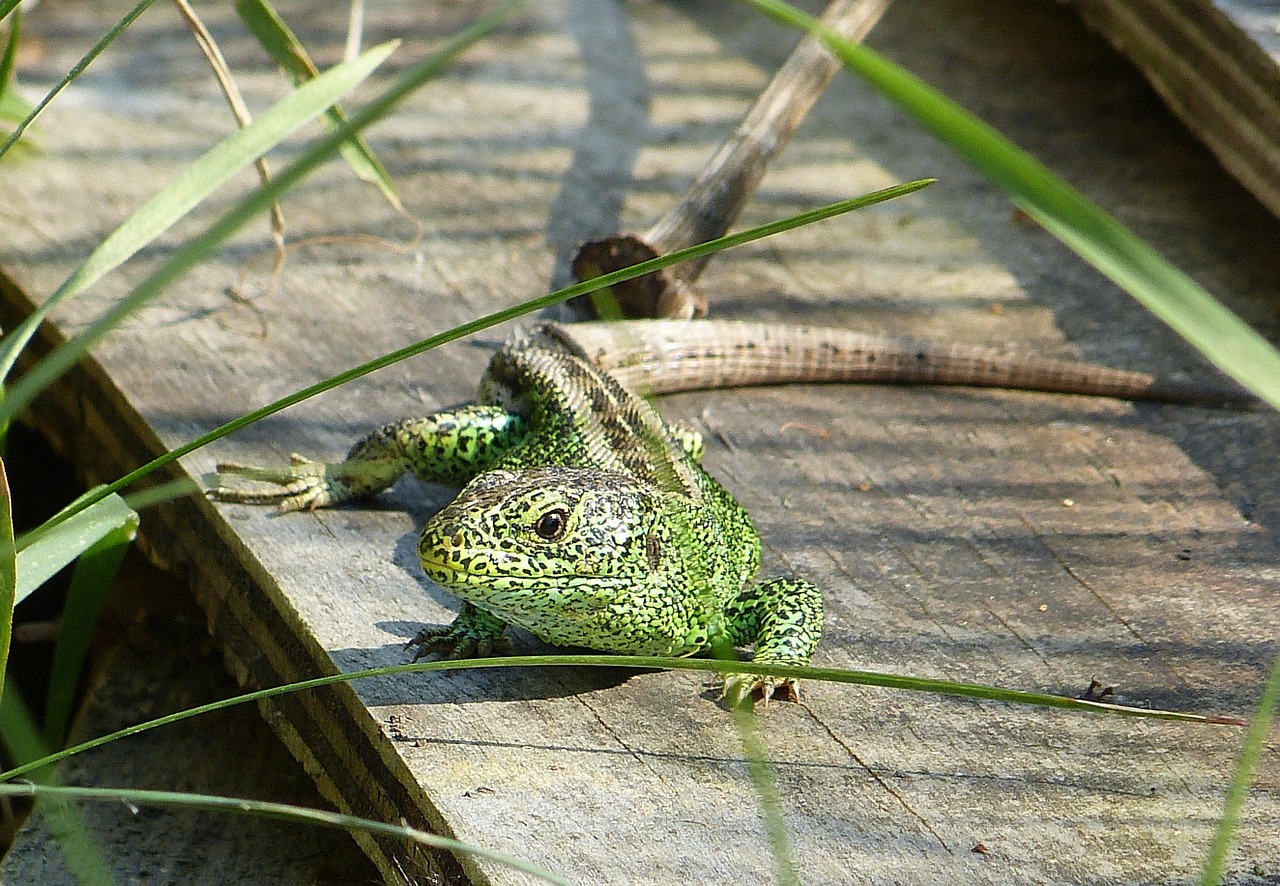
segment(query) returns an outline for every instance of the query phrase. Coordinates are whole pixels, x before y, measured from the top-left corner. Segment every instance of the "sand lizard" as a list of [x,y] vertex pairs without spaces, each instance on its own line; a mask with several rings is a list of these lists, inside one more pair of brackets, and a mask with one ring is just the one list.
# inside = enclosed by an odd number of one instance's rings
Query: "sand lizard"
[[[1238,391],[1158,382],[1150,376],[1074,362],[1007,356],[972,346],[944,346],[838,330],[704,321],[634,321],[623,324],[543,324],[513,337],[494,354],[474,404],[387,425],[356,443],[343,463],[325,464],[294,456],[292,465],[270,469],[222,463],[220,473],[274,484],[267,492],[219,486],[212,495],[223,500],[278,503],[282,510],[323,507],[378,493],[409,472],[426,481],[463,485],[457,499],[426,522],[417,547],[426,575],[464,600],[459,617],[448,627],[423,630],[412,643],[421,655],[435,651],[458,657],[487,654],[498,646],[507,623],[520,626],[546,642],[622,653],[679,657],[728,646],[751,646],[759,663],[808,664],[823,629],[822,595],[803,579],[775,579],[754,585],[762,547],[747,512],[700,465],[702,439],[694,432],[668,425],[634,389],[654,392],[800,381],[863,381],[1008,387],[1211,405],[1240,405],[1249,399]],[[796,694],[792,680],[732,674],[724,686],[733,698]]]

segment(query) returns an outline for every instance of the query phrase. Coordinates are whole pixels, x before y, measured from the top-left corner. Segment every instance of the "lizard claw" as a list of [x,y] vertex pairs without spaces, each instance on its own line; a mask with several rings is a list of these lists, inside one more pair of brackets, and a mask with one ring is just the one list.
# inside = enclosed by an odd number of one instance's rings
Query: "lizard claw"
[[744,705],[752,705],[758,698],[766,708],[771,699],[799,702],[800,696],[799,683],[794,679],[755,674],[730,674],[725,677],[720,698],[729,706],[734,708]]
[[439,654],[443,660],[457,660],[488,657],[504,651],[508,645],[504,637],[479,636],[467,626],[455,624],[449,626],[424,628],[403,647],[414,650],[412,661],[416,662],[433,654]]

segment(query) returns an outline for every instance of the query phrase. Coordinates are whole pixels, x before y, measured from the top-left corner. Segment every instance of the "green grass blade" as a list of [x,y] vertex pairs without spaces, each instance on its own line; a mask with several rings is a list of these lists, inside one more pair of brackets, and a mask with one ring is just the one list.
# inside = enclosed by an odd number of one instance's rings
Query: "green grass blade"
[[[446,343],[579,295],[588,293],[684,261],[907,194],[927,186],[933,180],[919,180],[809,211],[691,247],[525,301],[469,322],[333,376],[244,415],[166,453],[95,492],[93,496],[99,497],[119,491],[156,470],[230,433],[318,394]],[[11,404],[0,400],[0,421]],[[84,507],[96,499],[91,495],[76,507]],[[25,383],[30,376],[25,376],[20,384]]]
[[744,702],[736,705],[732,713],[744,750],[749,776],[760,800],[765,829],[775,867],[775,882],[780,886],[800,886],[793,849],[787,832],[773,770],[769,762],[767,746],[755,714],[750,705]]
[[240,19],[271,57],[289,76],[296,86],[315,75],[316,67],[299,40],[272,6],[264,0],[235,0],[233,6]]
[[[36,810],[44,819],[47,829],[59,844],[66,866],[80,884],[112,884],[114,880],[92,836],[85,826],[77,808],[64,798],[53,795],[37,798]],[[48,748],[14,685],[6,677],[3,696],[0,700],[0,737],[12,758],[28,763],[49,757]],[[54,780],[54,771],[48,766],[38,766],[30,770],[27,777],[34,782],[45,786]]]
[[249,126],[239,130],[208,151],[136,211],[108,237],[90,255],[44,303],[0,342],[0,379],[6,377],[43,318],[59,303],[80,293],[155,239],[225,182],[287,136],[324,111],[338,98],[368,77],[398,45],[392,41],[370,50],[353,62],[338,65],[281,100]]
[[6,673],[12,635],[14,609],[17,598],[17,563],[12,516],[12,501],[3,460],[0,460],[0,674]]
[[44,719],[44,733],[47,744],[60,747],[65,741],[80,681],[81,671],[88,652],[90,640],[114,578],[126,552],[136,536],[137,518],[133,519],[109,532],[90,547],[76,560],[53,653]]
[[849,68],[860,74],[989,179],[1009,193],[1016,204],[1180,334],[1214,364],[1276,408],[1280,408],[1280,352],[1125,227],[1021,149],[931,87],[869,49],[840,37],[815,19],[778,0],[744,0],[779,21],[818,34]]
[[[34,529],[24,533],[17,538],[16,545],[19,552],[34,546],[69,518],[114,495],[104,487],[99,486],[83,494],[44,523]],[[150,486],[140,491],[128,494],[123,500],[129,509],[139,511],[154,505],[192,494],[203,494],[204,488],[189,478],[183,477],[175,480]],[[108,523],[110,518],[104,518]]]
[[10,758],[20,761],[25,765],[23,776],[34,782],[45,783],[50,782],[53,772],[52,765],[54,757],[12,680],[6,674],[3,684],[3,693],[0,697],[0,737]]
[[141,0],[101,38],[77,64],[73,66],[55,86],[18,125],[0,146],[0,158],[2,158],[44,109],[77,77],[139,16],[156,0]]
[[1263,689],[1258,708],[1243,741],[1239,759],[1226,798],[1222,817],[1219,822],[1200,881],[1203,886],[1218,886],[1226,880],[1226,871],[1233,835],[1239,823],[1242,809],[1247,798],[1252,780],[1262,753],[1266,748],[1277,706],[1280,702],[1280,658],[1276,659]]
[[354,671],[263,689],[156,718],[148,722],[136,724],[0,773],[0,781],[9,780],[104,744],[227,707],[354,680],[408,674],[476,668],[531,667],[594,667],[709,671],[719,673],[750,673],[915,691],[1012,704],[1065,709],[1079,713],[1116,715],[1134,718],[1177,721],[1191,724],[1242,727],[1248,724],[1233,718],[1117,705],[1048,694],[858,670],[808,667],[789,667],[751,662],[728,662],[709,659],[677,659],[643,656],[589,654],[581,655],[539,655],[432,661]]
[[[7,92],[12,82],[17,51],[21,33],[21,10],[17,9],[10,20],[8,37],[3,53],[0,57],[0,92]],[[0,19],[9,14],[7,10],[0,9]]]
[[5,0],[0,6],[0,22],[12,12],[7,41],[0,62],[0,120],[16,124],[32,112],[32,107],[18,96],[13,88],[15,80],[13,75],[21,31],[21,10],[16,7],[21,0]]
[[476,42],[523,4],[517,0],[510,0],[494,12],[482,17],[447,43],[445,47],[430,58],[410,69],[351,120],[350,126],[317,140],[299,159],[284,169],[268,184],[254,191],[212,226],[165,262],[133,291],[87,328],[81,335],[59,347],[13,385],[0,404],[0,422],[13,417],[41,391],[74,365],[95,343],[107,334],[128,315],[156,296],[250,220],[269,208],[274,201],[330,156],[348,135],[372,124],[413,91],[442,71],[455,56]]
[[[866,48],[840,38],[809,17],[777,0],[746,0],[782,22],[818,33],[849,67],[861,74],[987,177],[1007,191],[1028,214],[1165,322],[1223,371],[1276,408],[1280,408],[1280,352],[1199,286],[1099,207],[996,132],[917,79]],[[1206,884],[1221,883],[1231,839],[1280,694],[1280,659],[1276,660],[1236,770],[1202,880]]]
[[0,120],[17,123],[26,117],[31,111],[31,106],[24,101],[10,88],[0,88]]
[[377,835],[406,839],[435,848],[479,856],[511,867],[549,882],[568,886],[570,882],[549,871],[510,855],[400,825],[393,825],[343,814],[278,803],[219,796],[139,789],[8,784],[0,786],[0,796],[24,797],[65,802],[73,800],[101,802],[130,806],[165,806],[271,818],[343,830],[358,830]]
[[190,478],[184,477],[175,480],[150,486],[140,491],[131,493],[125,496],[125,500],[133,510],[141,511],[154,505],[192,494],[203,494],[204,490],[200,485]]
[[[19,540],[20,549],[17,554],[17,570],[16,601],[20,602],[57,572],[77,559],[104,539],[118,532],[131,536],[136,533],[139,517],[120,496],[111,494],[85,505],[83,509],[72,512],[64,509],[65,517],[54,517],[48,529]],[[87,501],[83,495],[79,501]]]
[[[301,43],[274,9],[264,0],[235,0],[235,9],[241,19],[276,63],[288,74],[296,85],[300,85],[317,76],[318,70]],[[360,135],[353,135],[339,145],[339,152],[357,177],[378,187],[391,205],[399,211],[404,211],[404,207],[387,171]],[[346,124],[346,117],[339,105],[335,104],[326,110],[324,119],[327,126],[335,131]]]

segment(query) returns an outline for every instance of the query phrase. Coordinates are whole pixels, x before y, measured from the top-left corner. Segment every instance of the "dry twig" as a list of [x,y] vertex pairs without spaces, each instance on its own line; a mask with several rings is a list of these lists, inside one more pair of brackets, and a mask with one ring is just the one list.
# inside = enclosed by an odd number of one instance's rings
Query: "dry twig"
[[[573,272],[580,281],[678,249],[714,239],[726,233],[758,186],[771,160],[783,149],[812,106],[839,69],[840,63],[816,36],[806,35],[771,80],[746,116],[693,183],[679,204],[645,233],[617,235],[583,244],[573,261]],[[704,258],[680,264],[608,289],[624,317],[690,318],[707,314],[706,297],[693,286],[709,258]],[[849,39],[862,40],[887,9],[890,0],[833,0],[822,16],[823,23]],[[580,313],[592,313],[591,303],[581,299],[574,303]]]

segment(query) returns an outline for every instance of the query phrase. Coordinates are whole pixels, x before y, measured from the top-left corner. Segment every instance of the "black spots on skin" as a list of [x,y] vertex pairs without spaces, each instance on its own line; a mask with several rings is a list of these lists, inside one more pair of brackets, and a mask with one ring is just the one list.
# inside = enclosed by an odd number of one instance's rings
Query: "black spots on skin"
[[593,386],[587,390],[587,396],[594,414],[598,416],[605,417],[614,413],[612,400],[603,388],[598,386]]

